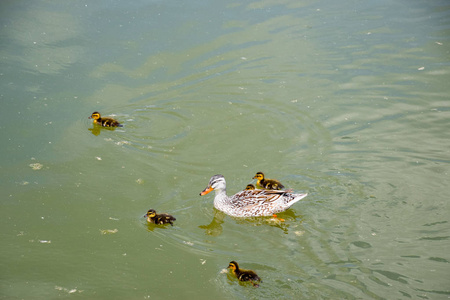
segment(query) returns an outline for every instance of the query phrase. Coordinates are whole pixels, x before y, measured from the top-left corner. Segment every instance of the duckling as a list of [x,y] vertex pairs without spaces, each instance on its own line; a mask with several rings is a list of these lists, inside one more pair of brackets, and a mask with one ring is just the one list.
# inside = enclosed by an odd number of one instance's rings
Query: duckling
[[89,119],[94,119],[94,124],[96,124],[100,125],[104,127],[123,127],[123,125],[121,124],[116,120],[112,118],[102,118],[99,112],[93,112]]
[[246,190],[255,190],[255,186],[252,184],[248,184],[245,189]]
[[257,179],[257,186],[259,186],[264,189],[273,190],[282,190],[284,189],[284,185],[280,184],[282,183],[277,180],[273,179],[265,179],[264,174],[263,172],[257,172],[253,179]]
[[147,221],[150,223],[156,224],[158,225],[162,225],[170,223],[173,227],[173,221],[175,221],[177,219],[171,215],[167,214],[156,214],[156,212],[154,209],[150,209],[144,217],[147,217]]
[[239,281],[250,281],[254,287],[259,287],[259,283],[253,282],[256,281],[261,282],[262,280],[261,279],[254,271],[250,270],[240,269],[237,262],[232,260],[229,264],[228,268],[231,269],[234,274],[235,274]]

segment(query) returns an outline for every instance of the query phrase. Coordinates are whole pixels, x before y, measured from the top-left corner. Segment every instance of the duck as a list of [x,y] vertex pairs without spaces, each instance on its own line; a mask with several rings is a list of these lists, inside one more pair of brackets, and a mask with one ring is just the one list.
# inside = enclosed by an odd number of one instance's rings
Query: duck
[[89,118],[90,119],[94,119],[94,124],[96,124],[100,125],[104,127],[123,127],[123,125],[118,122],[118,121],[112,118],[102,118],[99,112],[95,111],[97,112],[93,112]]
[[256,185],[264,189],[273,190],[282,190],[284,189],[284,185],[279,182],[278,180],[272,179],[265,179],[265,176],[263,172],[257,172],[253,179],[257,179],[257,183]]
[[199,195],[203,196],[215,190],[214,207],[228,215],[234,217],[249,217],[272,216],[277,213],[287,210],[289,208],[295,203],[307,196],[307,193],[298,194],[277,190],[243,190],[231,196],[227,196],[226,191],[226,182],[224,176],[220,174],[218,174],[211,177],[207,187]]
[[246,190],[255,190],[255,186],[252,184],[248,184],[245,189]]
[[149,209],[145,216],[143,217],[147,217],[147,221],[150,223],[159,225],[170,224],[173,226],[173,221],[175,221],[177,219],[171,215],[163,213],[161,214],[156,214],[156,211],[153,209]]
[[230,269],[240,282],[241,281],[250,281],[254,287],[259,287],[259,284],[254,281],[261,282],[263,281],[261,279],[254,271],[250,270],[240,269],[238,263],[235,261],[231,261],[228,266],[227,268]]

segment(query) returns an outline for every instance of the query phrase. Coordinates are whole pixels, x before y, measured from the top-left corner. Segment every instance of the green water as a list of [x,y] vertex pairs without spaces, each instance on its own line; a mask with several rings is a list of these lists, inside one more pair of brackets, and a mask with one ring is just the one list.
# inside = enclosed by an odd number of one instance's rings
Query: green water
[[[0,198],[1,204],[0,299],[446,299],[450,297],[450,231],[448,198],[450,166],[450,9],[445,1],[259,1],[229,2],[137,1],[58,2],[40,1],[3,1],[0,5],[0,83],[1,117]],[[225,175],[229,195],[244,188],[259,170],[297,192],[306,192],[310,195],[279,216],[286,222],[273,223],[268,219],[238,220],[215,213],[212,194],[199,196],[213,174]],[[232,259],[257,272],[263,280],[259,288],[241,284],[223,270]],[[177,219],[173,227],[148,226],[143,216],[149,208],[173,214]],[[96,129],[88,118],[94,110],[116,118],[125,125],[115,130]]]

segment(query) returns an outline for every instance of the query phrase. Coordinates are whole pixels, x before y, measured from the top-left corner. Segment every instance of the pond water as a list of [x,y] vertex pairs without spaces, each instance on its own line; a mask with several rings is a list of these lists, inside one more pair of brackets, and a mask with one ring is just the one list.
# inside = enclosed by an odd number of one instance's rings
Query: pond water
[[[344,299],[446,299],[450,298],[450,223],[448,202],[450,169],[450,8],[446,1],[252,1],[96,1],[3,1],[0,5],[1,102],[0,215],[2,244],[0,248],[0,299]],[[222,215],[213,209],[214,193],[199,197],[212,175],[224,174],[229,195],[244,189],[258,170],[281,181],[288,189],[309,195],[278,216],[286,221],[276,223],[269,218],[237,219]],[[240,283],[224,270],[233,259],[243,267],[254,270],[263,280],[259,288]],[[147,225],[143,216],[149,208],[175,215],[174,227]],[[94,110],[117,119],[125,126],[116,130],[98,129],[88,118]]]

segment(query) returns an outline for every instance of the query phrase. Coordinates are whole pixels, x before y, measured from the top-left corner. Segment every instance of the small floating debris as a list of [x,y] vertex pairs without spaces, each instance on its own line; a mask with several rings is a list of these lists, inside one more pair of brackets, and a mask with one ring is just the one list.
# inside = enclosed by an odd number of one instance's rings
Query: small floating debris
[[194,243],[187,241],[183,241],[183,243],[187,245],[192,246],[194,245]]
[[105,229],[107,230],[100,230],[101,234],[114,234],[118,232],[118,229],[111,229],[113,230],[109,229]]
[[420,71],[425,69],[425,67],[419,67],[418,70]]
[[51,242],[51,240],[39,240],[39,242],[44,244],[47,243],[45,244],[50,244]]
[[295,231],[294,234],[298,236],[300,236],[304,235],[305,231]]
[[39,170],[43,168],[43,165],[39,163],[35,163],[28,165],[34,170]]
[[128,141],[119,141],[115,143],[115,144],[119,146],[124,145],[128,145],[132,144]]
[[98,160],[101,161],[102,159],[103,158],[96,156],[98,157],[94,157]]
[[135,181],[139,184],[143,184],[144,182],[145,181],[141,178],[139,178]]
[[68,289],[63,287],[57,286],[55,286],[56,291],[57,290],[66,292],[70,294],[77,292],[79,292],[80,293],[84,291],[82,290],[77,290],[76,288],[72,289]]

